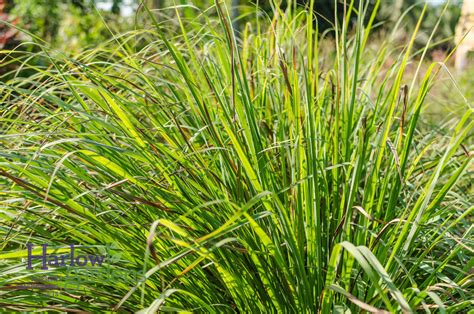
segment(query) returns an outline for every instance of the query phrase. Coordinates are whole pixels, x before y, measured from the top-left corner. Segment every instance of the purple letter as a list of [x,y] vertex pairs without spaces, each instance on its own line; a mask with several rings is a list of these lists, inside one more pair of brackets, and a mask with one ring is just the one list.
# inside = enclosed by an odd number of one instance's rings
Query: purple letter
[[45,244],[42,244],[42,255],[38,256],[33,256],[32,253],[33,244],[29,244],[28,242],[27,246],[28,250],[28,263],[26,269],[30,269],[29,270],[33,269],[32,264],[32,259],[42,259],[42,265],[41,269],[46,270],[49,268],[46,265],[47,246],[49,245]]
[[101,266],[104,260],[105,256],[93,255],[89,255],[89,260],[92,266],[95,266],[96,262],[98,266]]

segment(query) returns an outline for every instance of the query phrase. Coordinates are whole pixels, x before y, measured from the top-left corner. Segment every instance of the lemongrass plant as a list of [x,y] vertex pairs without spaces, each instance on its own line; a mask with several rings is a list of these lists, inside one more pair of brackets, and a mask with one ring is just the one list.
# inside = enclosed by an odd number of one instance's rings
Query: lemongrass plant
[[[472,109],[467,104],[464,116],[451,125],[446,137],[417,127],[427,97],[443,65],[433,64],[426,70],[420,68],[426,50],[416,53],[412,48],[420,23],[403,49],[394,48],[389,39],[371,47],[371,34],[379,0],[374,11],[367,10],[368,1],[347,2],[345,18],[335,25],[333,39],[321,37],[315,27],[314,0],[304,9],[291,4],[285,12],[277,7],[269,22],[255,9],[256,20],[236,36],[224,3],[217,3],[191,21],[180,18],[180,6],[174,7],[176,33],[144,6],[142,13],[149,16],[151,27],[116,36],[108,43],[74,57],[49,50],[36,38],[48,67],[33,66],[26,58],[21,67],[36,71],[28,79],[18,74],[1,86],[0,157],[1,208],[0,308],[24,311],[39,309],[68,312],[130,311],[267,312],[307,312],[366,311],[370,312],[461,311],[472,307],[472,198],[455,187],[458,182],[468,180],[472,157],[468,137],[473,128]],[[76,254],[106,254],[102,266],[41,268],[42,259],[33,260],[33,270],[27,269],[28,243],[34,245],[33,255],[42,255],[41,244],[48,244],[48,255],[68,253],[70,243],[76,244]],[[23,287],[28,283],[49,284],[55,288]],[[137,51],[133,45],[138,39],[148,44]],[[419,69],[407,76],[407,67]]]

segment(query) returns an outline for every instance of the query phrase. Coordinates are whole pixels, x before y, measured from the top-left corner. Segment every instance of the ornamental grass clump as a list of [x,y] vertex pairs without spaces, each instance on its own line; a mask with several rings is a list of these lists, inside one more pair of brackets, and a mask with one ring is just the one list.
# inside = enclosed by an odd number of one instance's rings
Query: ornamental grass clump
[[[379,1],[371,12],[362,0],[360,5],[348,4],[344,19],[337,23],[332,34],[317,35],[313,1],[304,9],[291,5],[284,11],[278,7],[269,21],[255,9],[256,23],[247,24],[236,37],[224,3],[217,3],[191,21],[181,18],[179,6],[171,9],[176,14],[172,28],[143,6],[151,26],[125,34],[117,34],[109,42],[73,57],[47,49],[37,37],[32,39],[43,51],[34,58],[44,58],[46,67],[32,65],[25,56],[22,67],[35,72],[30,78],[21,77],[21,71],[1,85],[0,160],[1,206],[0,305],[4,309],[27,311],[37,307],[55,311],[129,311],[276,312],[305,312],[366,311],[371,312],[460,311],[472,306],[472,201],[469,190],[456,188],[459,181],[468,186],[472,155],[472,108],[467,103],[464,116],[454,123],[446,137],[417,127],[427,96],[435,85],[438,71],[448,71],[441,63],[422,68],[427,47],[421,51],[412,50],[420,22],[404,47],[392,47],[390,39],[371,46],[371,34]],[[48,244],[48,254],[68,254],[72,242],[77,255],[106,256],[101,266],[41,268],[42,259],[32,260],[34,270],[26,269],[29,243],[35,256],[42,255],[41,244]],[[47,283],[47,277],[56,276],[56,289],[11,289],[16,285],[29,282]],[[135,42],[145,43],[137,50]],[[350,29],[349,20],[356,21]]]

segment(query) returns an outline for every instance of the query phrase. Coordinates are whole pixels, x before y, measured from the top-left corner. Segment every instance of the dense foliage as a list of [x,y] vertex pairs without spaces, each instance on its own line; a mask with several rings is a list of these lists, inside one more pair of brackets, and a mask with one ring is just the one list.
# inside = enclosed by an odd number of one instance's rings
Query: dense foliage
[[[434,63],[425,68],[426,49],[414,52],[414,44],[425,10],[405,46],[394,47],[391,38],[372,45],[370,35],[377,12],[362,3],[351,8],[336,27],[333,39],[319,36],[314,23],[313,3],[305,10],[277,10],[269,21],[255,8],[256,23],[246,25],[236,39],[226,6],[217,3],[205,12],[194,12],[192,20],[183,19],[178,6],[173,17],[176,28],[167,28],[171,20],[159,19],[145,7],[149,23],[141,29],[117,35],[109,41],[71,57],[36,43],[43,66],[30,65],[25,57],[21,66],[35,72],[26,78],[18,74],[0,86],[1,107],[0,116],[0,235],[4,240],[0,257],[0,306],[8,310],[47,309],[51,311],[130,311],[277,312],[370,312],[461,311],[473,306],[472,281],[472,151],[473,109],[466,100],[461,117],[450,123],[444,136],[419,125],[428,98],[444,66]],[[65,253],[70,243],[78,245],[78,254],[108,254],[102,267],[60,267],[41,270],[41,260],[34,260],[34,271],[26,269],[29,242],[36,245],[35,254],[41,254],[41,244],[49,244],[49,253]],[[50,276],[57,276],[55,293],[44,289],[15,289],[16,285],[32,282],[46,284]],[[354,31],[349,31],[349,19],[355,20]]]

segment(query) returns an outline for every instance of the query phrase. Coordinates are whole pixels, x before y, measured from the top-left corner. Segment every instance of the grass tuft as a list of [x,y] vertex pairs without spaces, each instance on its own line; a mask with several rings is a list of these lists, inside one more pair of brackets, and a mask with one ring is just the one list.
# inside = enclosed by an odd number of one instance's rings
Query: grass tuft
[[[271,20],[259,19],[257,25],[247,24],[237,38],[225,5],[219,2],[192,21],[179,17],[177,29],[168,29],[145,6],[142,13],[149,17],[151,27],[115,36],[111,41],[72,57],[44,48],[38,55],[48,66],[31,66],[27,55],[22,66],[34,73],[26,78],[19,72],[0,86],[0,210],[2,243],[0,257],[0,306],[5,309],[27,311],[37,307],[55,311],[139,311],[271,312],[400,311],[406,312],[425,311],[456,312],[472,307],[472,182],[472,107],[467,108],[460,119],[449,122],[449,132],[443,135],[420,127],[419,121],[442,66],[435,64],[412,73],[408,69],[418,62],[412,48],[421,20],[406,47],[392,47],[389,38],[374,48],[370,40],[375,11],[367,20],[368,6],[349,6],[332,39],[318,36],[312,5],[305,10],[276,10]],[[41,260],[34,260],[35,271],[26,270],[27,244],[49,244],[49,254],[66,250],[71,242],[77,245],[78,254],[107,254],[102,267],[63,267],[41,270]],[[58,277],[56,290],[15,289],[15,285],[30,282],[47,283],[46,275]],[[355,30],[348,30],[348,19],[357,19]],[[146,45],[137,51],[133,45],[138,40]],[[180,14],[180,6],[170,9]]]

